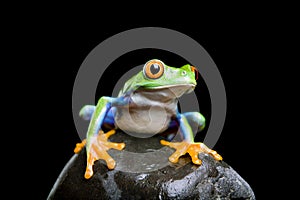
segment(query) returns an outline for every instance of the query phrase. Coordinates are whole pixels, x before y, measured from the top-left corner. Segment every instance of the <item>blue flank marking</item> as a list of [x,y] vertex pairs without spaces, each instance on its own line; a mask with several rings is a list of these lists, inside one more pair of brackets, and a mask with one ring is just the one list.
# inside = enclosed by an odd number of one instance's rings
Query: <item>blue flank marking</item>
[[107,113],[104,119],[103,124],[115,125],[113,124],[115,124],[114,115],[114,111],[113,107],[111,108],[110,109]]

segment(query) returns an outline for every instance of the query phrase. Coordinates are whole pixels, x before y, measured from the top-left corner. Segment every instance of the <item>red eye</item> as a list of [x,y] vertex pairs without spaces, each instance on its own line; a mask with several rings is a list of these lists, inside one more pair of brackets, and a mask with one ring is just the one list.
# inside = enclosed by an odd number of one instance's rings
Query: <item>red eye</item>
[[195,78],[197,81],[198,77],[198,72],[197,68],[196,68],[193,66],[191,66],[191,70],[195,73]]
[[159,78],[163,75],[164,71],[164,65],[162,61],[154,59],[156,60],[151,60],[146,63],[144,67],[144,73],[147,77],[151,79],[155,79]]

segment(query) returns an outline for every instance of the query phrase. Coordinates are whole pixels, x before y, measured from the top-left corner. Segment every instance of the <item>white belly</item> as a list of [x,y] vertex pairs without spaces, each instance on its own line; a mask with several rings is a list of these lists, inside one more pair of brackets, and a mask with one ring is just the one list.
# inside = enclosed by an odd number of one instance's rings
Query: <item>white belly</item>
[[122,107],[116,107],[115,121],[115,125],[122,130],[130,135],[136,137],[145,138],[150,137],[156,134],[161,133],[167,129],[169,125],[171,118],[175,116],[177,111],[177,106],[178,100],[176,95],[174,95],[174,92],[168,88],[163,88],[154,90],[140,89],[136,91],[129,95],[130,101],[129,105]]
[[116,114],[115,119],[115,125],[126,133],[135,137],[144,138],[150,137],[161,132],[165,131],[168,127],[170,120],[171,116],[164,107],[158,106],[153,106],[149,107],[129,108],[131,107],[123,108],[118,108]]

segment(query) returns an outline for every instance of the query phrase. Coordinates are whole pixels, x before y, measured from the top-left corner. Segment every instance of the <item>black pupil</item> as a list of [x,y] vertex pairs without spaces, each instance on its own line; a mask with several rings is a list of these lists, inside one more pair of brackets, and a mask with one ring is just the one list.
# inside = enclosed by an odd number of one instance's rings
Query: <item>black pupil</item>
[[157,74],[160,70],[160,68],[158,64],[152,64],[150,68],[150,70],[153,75]]

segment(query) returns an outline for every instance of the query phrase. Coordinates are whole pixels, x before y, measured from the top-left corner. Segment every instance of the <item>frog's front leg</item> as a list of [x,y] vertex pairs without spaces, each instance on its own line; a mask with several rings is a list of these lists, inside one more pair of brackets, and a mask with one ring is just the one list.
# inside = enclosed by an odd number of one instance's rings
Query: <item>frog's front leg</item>
[[[86,139],[81,143],[77,144],[75,150],[74,150],[76,154],[84,144],[86,146],[87,160],[87,164],[85,173],[84,178],[89,179],[93,174],[93,168],[94,162],[100,159],[105,160],[107,165],[109,169],[113,169],[115,166],[115,162],[111,156],[106,152],[111,148],[118,149],[116,150],[121,150],[125,147],[125,143],[117,143],[109,142],[108,139],[111,135],[115,133],[115,130],[110,130],[105,134],[101,129],[102,125],[108,120],[110,123],[113,118],[113,110],[115,106],[121,106],[126,105],[127,101],[123,97],[117,98],[105,97],[101,97],[93,111],[91,107],[85,107],[81,110],[80,115],[85,116],[87,120],[90,116],[90,123],[89,125]],[[87,108],[91,108],[91,109],[87,109]]]
[[161,140],[161,144],[169,146],[177,150],[169,157],[169,161],[173,163],[177,163],[180,156],[184,155],[187,153],[191,156],[193,164],[197,164],[199,165],[203,162],[199,159],[198,155],[203,152],[211,155],[217,160],[222,160],[222,158],[216,151],[212,150],[205,145],[204,143],[198,142],[194,142],[194,135],[192,130],[191,125],[196,125],[198,126],[198,130],[202,130],[204,128],[205,124],[205,119],[200,113],[196,112],[190,112],[182,114],[178,114],[177,119],[179,123],[180,134],[182,134],[183,140],[184,141],[178,142],[170,142],[163,140]]

